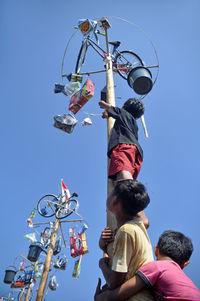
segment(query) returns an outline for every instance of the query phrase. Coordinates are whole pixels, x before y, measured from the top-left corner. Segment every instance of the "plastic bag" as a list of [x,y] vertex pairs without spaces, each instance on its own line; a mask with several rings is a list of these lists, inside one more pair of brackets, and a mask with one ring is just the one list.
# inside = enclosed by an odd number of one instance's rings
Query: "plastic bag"
[[40,264],[42,265],[38,265],[35,270],[35,278],[41,278],[42,276],[43,271],[44,267],[44,264]]
[[74,82],[70,82],[68,85],[56,84],[55,85],[54,92],[57,93],[62,93],[67,96],[69,97],[73,96],[74,93],[80,90],[81,86],[80,82],[78,81]]
[[34,210],[32,210],[29,217],[29,218],[33,219],[31,218],[35,218],[36,214],[36,211]]
[[82,127],[88,125],[92,125],[92,120],[88,117],[84,119],[81,123],[81,125]]
[[36,235],[34,232],[32,233],[26,234],[24,237],[30,241],[30,243],[34,244],[35,243],[37,242]]
[[53,253],[53,255],[56,255],[61,252],[61,235],[56,241],[55,247]]
[[78,27],[80,31],[81,31],[83,35],[86,35],[93,30],[94,30],[97,23],[97,21],[88,19],[79,19],[78,23]]
[[57,115],[54,118],[54,127],[55,127],[64,131],[68,133],[72,133],[78,121],[76,119],[72,114],[68,113],[69,114]]
[[67,79],[71,82],[78,82],[82,83],[83,77],[82,75],[70,73],[70,74],[67,75]]
[[55,267],[53,268],[64,270],[66,269],[67,262],[67,258],[64,254],[63,257],[59,256],[56,258],[53,266]]
[[25,269],[25,262],[23,260],[21,263],[20,261],[20,266],[19,270],[22,271]]
[[40,235],[41,239],[41,244],[46,248],[48,247],[50,243],[50,239],[52,234],[52,229],[48,227],[46,227],[41,233]]
[[29,227],[32,228],[33,227],[33,223],[31,218],[28,218],[26,221]]
[[56,277],[57,276],[53,275],[50,280],[48,286],[51,290],[55,291],[58,285],[57,282]]
[[31,281],[33,277],[33,270],[29,270],[31,271],[25,271],[25,281],[24,279],[25,284],[29,284]]
[[78,233],[79,235],[83,233],[85,233],[88,228],[88,225],[85,223],[84,222],[81,229]]

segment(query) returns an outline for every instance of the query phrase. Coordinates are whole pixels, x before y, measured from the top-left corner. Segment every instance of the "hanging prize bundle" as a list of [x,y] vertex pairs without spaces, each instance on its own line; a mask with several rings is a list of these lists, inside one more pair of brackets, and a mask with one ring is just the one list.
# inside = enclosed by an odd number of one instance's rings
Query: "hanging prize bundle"
[[49,246],[50,242],[51,235],[52,233],[52,229],[49,227],[47,227],[41,232],[40,237],[41,235],[41,241],[42,245],[46,248]]
[[56,277],[54,274],[50,279],[48,286],[51,290],[55,291],[58,285],[57,282]]
[[79,278],[80,274],[81,266],[82,254],[79,259],[75,261],[74,269],[72,275],[72,277],[77,278],[75,279]]
[[53,267],[54,265],[54,268],[64,270],[66,269],[67,262],[67,258],[64,254],[63,256],[59,256],[55,259],[54,263]]
[[68,133],[72,133],[72,132],[78,121],[76,119],[72,114],[69,113],[67,114],[58,115],[54,116],[54,127],[55,127],[64,131]]
[[84,104],[94,95],[94,91],[95,87],[94,83],[88,78],[84,84],[82,88],[73,95],[70,100],[69,110],[75,114],[79,111]]
[[88,249],[86,233],[82,233],[78,235],[75,234],[75,232],[74,228],[70,228],[69,230],[70,242],[70,253],[72,257],[76,257],[80,255],[84,255],[84,254],[88,253]]
[[55,247],[53,253],[53,255],[56,255],[61,252],[61,236],[59,236],[59,237],[56,241]]
[[42,264],[36,266],[35,271],[35,278],[41,278],[42,276],[43,271],[44,267],[44,266],[43,262]]

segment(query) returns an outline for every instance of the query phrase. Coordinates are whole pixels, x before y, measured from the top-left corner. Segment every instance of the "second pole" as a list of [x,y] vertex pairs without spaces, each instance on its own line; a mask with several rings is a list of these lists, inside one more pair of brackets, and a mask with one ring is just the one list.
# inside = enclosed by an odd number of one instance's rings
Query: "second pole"
[[58,230],[59,230],[60,221],[57,219],[56,219],[50,243],[46,258],[45,265],[44,263],[44,268],[38,291],[36,301],[41,301],[43,300],[46,284],[48,277],[49,272],[51,264],[52,257],[56,242]]

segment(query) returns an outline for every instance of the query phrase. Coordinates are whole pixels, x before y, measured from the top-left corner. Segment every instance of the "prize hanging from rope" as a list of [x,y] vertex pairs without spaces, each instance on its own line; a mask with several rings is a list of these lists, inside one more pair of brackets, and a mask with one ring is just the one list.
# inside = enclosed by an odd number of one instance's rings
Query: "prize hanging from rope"
[[[86,112],[83,108],[94,95],[95,89],[95,85],[93,81],[93,76],[106,73],[107,53],[106,45],[109,45],[109,51],[111,56],[113,71],[118,77],[127,82],[127,87],[135,98],[142,100],[150,93],[157,79],[159,71],[159,63],[156,50],[151,40],[143,30],[137,25],[124,19],[115,17],[104,17],[92,20],[90,19],[80,19],[75,27],[75,31],[71,36],[67,43],[62,60],[61,71],[61,84],[55,83],[54,93],[63,93],[67,99],[69,113],[62,114],[54,116],[54,126],[68,133],[72,133],[78,121],[74,115],[80,112],[88,116],[81,122],[81,126],[92,125],[91,116],[102,116],[102,114]],[[135,38],[131,36],[130,40],[133,45],[131,50],[121,50],[121,45],[125,43],[117,40],[112,41],[111,39],[117,36],[124,24],[133,27],[139,36]],[[70,49],[72,42],[76,37],[82,40],[80,49],[77,57],[71,58],[75,51]],[[137,44],[142,36],[150,47],[151,55],[149,50],[147,56],[144,52],[144,48],[143,44],[139,49],[135,50]],[[110,40],[106,42],[106,32],[112,25],[113,31],[109,36]],[[146,138],[148,135],[143,115],[141,119]],[[68,70],[71,60],[76,62],[72,69]],[[115,28],[119,25],[119,28]]]

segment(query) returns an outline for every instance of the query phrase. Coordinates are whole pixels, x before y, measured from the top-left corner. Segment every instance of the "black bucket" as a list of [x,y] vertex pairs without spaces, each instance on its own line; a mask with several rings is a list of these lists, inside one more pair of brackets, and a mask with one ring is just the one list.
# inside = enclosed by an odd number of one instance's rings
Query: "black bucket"
[[43,250],[40,245],[33,244],[29,246],[29,252],[27,257],[28,259],[29,260],[33,262],[36,262],[38,259],[42,250]]
[[138,66],[138,67],[132,69],[129,73],[127,79],[129,85],[137,94],[142,95],[149,93],[151,90],[153,85],[151,72],[146,67],[142,66]]
[[17,272],[17,271],[12,269],[9,269],[5,270],[4,284],[5,283],[10,284],[12,283]]

